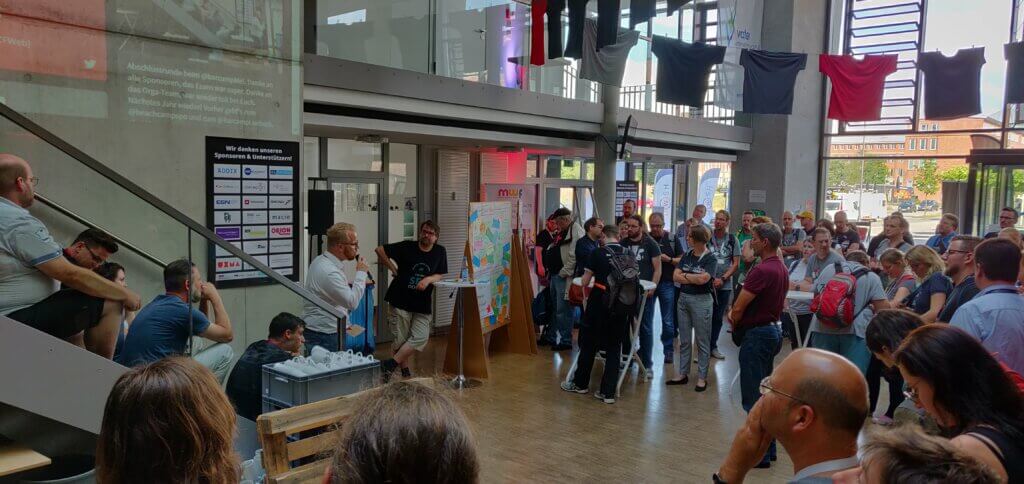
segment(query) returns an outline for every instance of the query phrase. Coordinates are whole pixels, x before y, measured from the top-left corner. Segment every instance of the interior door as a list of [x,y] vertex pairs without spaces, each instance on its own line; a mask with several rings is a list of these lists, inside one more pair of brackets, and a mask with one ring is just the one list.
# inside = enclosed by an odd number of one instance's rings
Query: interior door
[[[330,178],[329,182],[330,188],[334,193],[334,221],[354,224],[358,235],[359,253],[371,267],[370,277],[375,281],[382,281],[382,266],[375,264],[377,258],[373,250],[381,244],[382,236],[381,230],[382,224],[381,218],[387,211],[381,212],[381,183],[377,181],[368,181],[345,178]],[[377,340],[390,335],[390,331],[383,331],[379,291],[383,290],[383,285],[377,285],[373,304],[375,318],[374,335]],[[354,279],[356,262],[348,261],[343,264],[346,275],[350,281]]]

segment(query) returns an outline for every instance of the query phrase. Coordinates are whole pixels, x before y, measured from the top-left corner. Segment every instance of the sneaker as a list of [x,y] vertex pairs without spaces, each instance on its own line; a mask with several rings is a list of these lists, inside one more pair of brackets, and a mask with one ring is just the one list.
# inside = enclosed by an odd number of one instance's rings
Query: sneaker
[[653,379],[654,378],[654,374],[653,370],[649,369],[647,369],[642,372],[640,376],[645,381],[649,381]]
[[561,383],[560,388],[565,391],[580,394],[584,394],[588,393],[588,389],[579,387],[574,382],[570,381]]
[[614,404],[615,402],[615,398],[607,396],[606,396],[599,391],[594,393],[594,397],[599,400],[606,404]]
[[713,349],[710,355],[713,358],[721,360],[725,360],[726,359],[724,355],[720,353],[718,349]]

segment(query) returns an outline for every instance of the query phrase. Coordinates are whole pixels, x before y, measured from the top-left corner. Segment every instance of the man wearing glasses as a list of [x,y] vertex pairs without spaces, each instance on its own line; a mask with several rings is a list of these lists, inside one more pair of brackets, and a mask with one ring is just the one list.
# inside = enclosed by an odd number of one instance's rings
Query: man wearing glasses
[[867,384],[859,369],[840,355],[815,349],[799,349],[790,354],[771,375],[761,381],[759,387],[761,397],[751,410],[744,424],[736,434],[729,453],[719,470],[711,479],[716,483],[742,482],[749,471],[757,465],[773,440],[777,439],[792,458],[795,476],[790,483],[807,483],[832,482],[831,476],[841,471],[857,467],[857,437],[869,412]]
[[94,270],[104,263],[110,256],[118,251],[118,244],[111,236],[97,229],[90,228],[80,233],[69,247],[65,248],[63,252],[64,256],[75,265],[90,270]]
[[[106,358],[112,358],[124,310],[138,310],[142,302],[137,294],[98,275],[90,269],[98,265],[92,261],[84,268],[69,261],[42,222],[30,214],[27,209],[34,201],[34,187],[38,182],[29,164],[21,158],[7,154],[0,154],[0,260],[0,314],[56,337],[61,338]],[[61,283],[68,288],[59,291]]]
[[380,262],[388,268],[393,277],[385,298],[391,306],[388,319],[395,337],[393,342],[394,356],[382,363],[385,382],[389,379],[391,373],[400,367],[403,377],[410,377],[409,362],[414,353],[424,350],[430,335],[432,316],[432,298],[433,284],[441,279],[448,271],[446,249],[437,243],[440,228],[431,219],[420,224],[418,241],[403,241],[382,246],[376,249]]
[[974,249],[981,243],[982,239],[978,237],[965,235],[958,235],[952,238],[947,249],[941,256],[946,265],[945,274],[952,280],[954,287],[937,318],[937,322],[949,323],[958,308],[975,297],[979,291],[975,281],[975,275]]
[[[333,306],[346,317],[346,327],[348,326],[347,317],[350,311],[358,307],[365,291],[369,267],[358,253],[359,242],[355,226],[348,223],[336,223],[327,230],[327,246],[325,252],[314,259],[309,268],[305,285],[308,290]],[[305,302],[302,318],[306,323],[305,337],[307,354],[314,346],[320,346],[332,352],[339,351],[339,338],[336,318],[312,303]],[[355,280],[350,283],[343,269],[342,262],[357,260]]]
[[985,239],[996,237],[1001,230],[1006,228],[1015,227],[1019,219],[1019,212],[1015,209],[1011,207],[1004,207],[1000,212],[998,224],[991,224],[986,230],[984,236]]

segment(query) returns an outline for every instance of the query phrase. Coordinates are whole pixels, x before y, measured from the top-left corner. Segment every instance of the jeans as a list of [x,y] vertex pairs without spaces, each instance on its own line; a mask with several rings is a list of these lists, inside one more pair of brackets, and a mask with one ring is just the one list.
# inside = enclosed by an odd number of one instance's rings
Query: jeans
[[599,349],[605,351],[606,356],[600,391],[604,396],[615,397],[620,369],[616,356],[622,351],[623,334],[627,329],[630,315],[620,311],[610,310],[602,304],[603,297],[601,289],[595,289],[591,294],[579,335],[579,354],[573,381],[579,388],[589,388],[591,373],[596,353]]
[[331,352],[335,352],[339,351],[338,338],[338,333],[324,333],[315,331],[310,329],[306,329],[303,334],[305,341],[305,354],[308,356],[314,346],[320,346]]
[[691,340],[695,340],[698,351],[698,379],[707,379],[710,355],[711,318],[713,305],[713,298],[711,293],[696,295],[681,292],[678,301],[678,322],[680,337],[680,355],[679,370],[681,375],[685,376],[689,374],[692,356],[692,347]]
[[642,363],[647,370],[651,370],[653,366],[653,361],[652,357],[653,349],[653,319],[655,303],[655,295],[645,299],[646,300],[639,330],[639,355]]
[[656,290],[655,297],[658,301],[662,319],[662,325],[661,340],[663,344],[665,359],[668,360],[672,358],[674,350],[673,346],[673,342],[678,333],[676,318],[676,300],[678,296],[677,290],[673,282],[660,282]]
[[895,369],[887,369],[883,363],[872,355],[868,368],[866,377],[869,388],[870,410],[872,414],[874,414],[880,395],[880,391],[881,381],[883,377],[889,383],[889,405],[884,415],[890,418],[894,418],[896,410],[905,399],[903,392],[904,381],[901,374]]
[[859,337],[854,334],[833,334],[829,333],[813,332],[811,336],[810,347],[832,352],[841,355],[858,367],[863,375],[867,374],[869,364],[872,356],[866,345],[864,338]]
[[716,290],[716,294],[715,303],[713,307],[711,323],[711,351],[716,351],[718,347],[718,342],[723,323],[724,312],[730,303],[733,290],[724,288],[727,287],[723,285],[723,288]]
[[193,359],[202,365],[210,369],[217,379],[219,383],[223,384],[231,367],[231,362],[234,355],[233,350],[230,345],[223,343],[219,343],[213,345],[198,352],[193,355]]
[[[781,349],[781,342],[782,338],[780,329],[774,325],[771,324],[749,329],[744,336],[740,346],[738,358],[739,362],[742,405],[745,411],[749,412],[761,397],[760,388],[761,381],[772,374],[774,359]],[[761,463],[770,462],[770,458],[776,455],[776,445],[774,439]]]
[[572,345],[573,308],[565,297],[567,289],[568,282],[566,278],[556,276],[551,278],[550,289],[554,305],[555,311],[553,324],[549,325],[551,327],[551,331],[544,330],[552,343],[560,345]]

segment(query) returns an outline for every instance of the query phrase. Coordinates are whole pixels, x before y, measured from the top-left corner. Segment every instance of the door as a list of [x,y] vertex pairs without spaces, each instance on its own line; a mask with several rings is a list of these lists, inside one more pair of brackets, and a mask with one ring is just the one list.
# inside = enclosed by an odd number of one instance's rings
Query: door
[[[334,193],[333,211],[335,223],[344,222],[354,224],[358,235],[358,251],[360,256],[364,258],[371,269],[369,276],[375,281],[383,281],[384,271],[383,266],[376,264],[377,258],[374,251],[383,239],[381,228],[383,223],[382,218],[385,212],[381,212],[381,182],[374,180],[361,180],[350,177],[328,179],[329,186]],[[380,313],[381,308],[378,302],[382,300],[380,293],[386,288],[381,284],[375,284],[373,303],[374,325],[373,329],[375,338],[380,341],[382,337],[389,337],[391,331],[384,331],[383,319]],[[356,261],[348,261],[343,264],[346,275],[350,281],[354,280]]]
[[975,233],[982,236],[986,231],[986,227],[999,223],[1000,210],[1004,207],[1011,207],[1020,211],[1024,205],[1024,165],[987,165],[981,164],[977,172],[976,183],[977,189],[975,190],[977,205],[975,224]]

